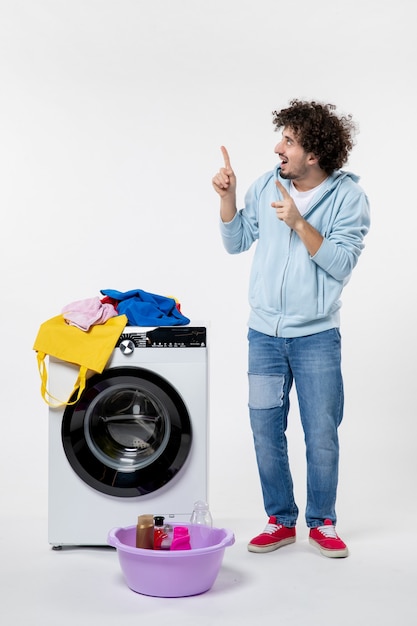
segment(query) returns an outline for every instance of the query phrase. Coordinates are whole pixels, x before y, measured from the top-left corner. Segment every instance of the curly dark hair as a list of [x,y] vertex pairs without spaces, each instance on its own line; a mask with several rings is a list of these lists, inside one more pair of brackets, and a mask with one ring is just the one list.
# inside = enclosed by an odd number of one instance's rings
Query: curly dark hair
[[342,167],[347,161],[350,152],[354,144],[354,136],[358,130],[350,115],[337,116],[334,112],[336,108],[334,104],[323,104],[313,101],[309,102],[293,99],[290,103],[290,107],[277,111],[272,112],[274,125],[276,131],[283,127],[291,128],[299,142],[305,151],[314,153],[318,159],[319,165],[328,175]]

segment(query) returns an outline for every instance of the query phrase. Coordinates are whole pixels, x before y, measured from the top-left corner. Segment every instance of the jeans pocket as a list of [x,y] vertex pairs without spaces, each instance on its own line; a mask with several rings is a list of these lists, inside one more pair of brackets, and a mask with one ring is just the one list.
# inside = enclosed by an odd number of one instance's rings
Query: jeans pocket
[[279,374],[266,375],[262,374],[254,374],[248,373],[249,383],[249,409],[268,409],[283,406],[284,376]]

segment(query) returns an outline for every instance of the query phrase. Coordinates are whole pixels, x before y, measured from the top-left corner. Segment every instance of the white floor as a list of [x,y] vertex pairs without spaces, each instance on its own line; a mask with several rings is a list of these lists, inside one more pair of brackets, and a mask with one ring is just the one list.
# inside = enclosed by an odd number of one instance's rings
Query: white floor
[[327,559],[307,543],[307,529],[299,526],[297,543],[268,554],[251,554],[246,549],[247,539],[260,530],[258,521],[216,520],[216,526],[231,528],[235,532],[236,543],[225,550],[223,564],[213,589],[199,596],[172,599],[148,597],[132,592],[124,582],[115,549],[109,548],[71,548],[55,551],[47,544],[47,519],[22,519],[18,521],[2,516],[0,531],[0,607],[1,623],[6,626],[20,621],[26,625],[47,626],[136,624],[187,626],[262,624],[284,624],[288,626],[321,626],[326,624],[368,626],[415,626],[417,619],[417,536],[414,525],[380,528],[370,527],[344,528],[343,537],[349,545],[351,556],[346,559]]

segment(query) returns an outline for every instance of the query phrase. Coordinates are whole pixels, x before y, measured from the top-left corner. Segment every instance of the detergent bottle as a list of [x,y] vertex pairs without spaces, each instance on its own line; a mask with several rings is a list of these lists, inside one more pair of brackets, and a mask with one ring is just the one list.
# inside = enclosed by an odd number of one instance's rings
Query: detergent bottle
[[154,516],[154,549],[169,549],[172,541],[172,527],[164,524],[164,516]]
[[154,530],[154,522],[153,515],[149,514],[144,514],[138,516],[136,531],[136,547],[138,548],[153,549],[153,545],[154,539],[153,540]]
[[188,528],[184,526],[174,526],[173,531],[173,536],[172,543],[169,550],[190,550],[191,548],[190,537]]

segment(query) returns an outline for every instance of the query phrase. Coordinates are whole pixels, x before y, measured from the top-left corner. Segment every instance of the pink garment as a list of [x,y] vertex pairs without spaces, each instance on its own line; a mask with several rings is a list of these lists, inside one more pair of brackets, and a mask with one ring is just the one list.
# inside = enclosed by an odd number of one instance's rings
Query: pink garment
[[102,303],[99,297],[94,297],[92,298],[86,299],[73,302],[65,306],[62,311],[63,317],[68,324],[75,326],[84,331],[88,331],[92,325],[103,324],[110,318],[119,315],[112,304]]

